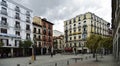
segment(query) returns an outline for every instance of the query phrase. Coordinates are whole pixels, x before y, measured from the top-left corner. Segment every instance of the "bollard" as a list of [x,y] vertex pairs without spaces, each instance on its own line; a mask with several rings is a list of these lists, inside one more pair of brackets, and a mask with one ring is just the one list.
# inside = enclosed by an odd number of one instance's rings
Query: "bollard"
[[87,57],[86,58],[87,60]]
[[20,66],[20,64],[17,64],[17,66]]
[[81,58],[81,61],[83,61],[83,58]]
[[77,63],[77,59],[75,59],[75,63]]
[[32,64],[31,60],[29,60],[29,64]]
[[67,61],[67,65],[69,65],[69,61]]
[[57,63],[55,63],[55,66],[57,66]]

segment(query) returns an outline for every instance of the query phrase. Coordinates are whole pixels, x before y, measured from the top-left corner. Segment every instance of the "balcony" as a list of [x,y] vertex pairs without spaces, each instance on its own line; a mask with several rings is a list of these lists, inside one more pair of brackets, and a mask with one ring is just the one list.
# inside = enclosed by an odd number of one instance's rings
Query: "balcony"
[[26,32],[31,32],[31,30],[32,29],[28,28],[27,27]]
[[43,35],[46,35],[46,30],[43,30]]
[[81,28],[81,26],[78,26],[78,28]]
[[1,5],[7,7],[8,7],[7,3],[3,1],[2,3],[1,1]]
[[88,26],[85,24],[84,23],[83,28]]
[[69,30],[72,30],[72,28],[69,28]]
[[20,9],[17,7],[16,6],[15,11],[20,12]]
[[73,27],[73,29],[76,29],[76,27]]
[[21,30],[21,29],[20,25],[15,25],[15,30]]
[[83,30],[83,34],[87,34],[87,33],[86,29],[84,32]]
[[6,15],[8,15],[7,11],[1,10],[1,14]]
[[26,36],[27,41],[28,40],[31,40],[30,36]]
[[2,27],[8,27],[8,23],[7,22],[5,23],[1,22],[0,25]]
[[20,16],[15,16],[15,20],[16,19],[20,20]]
[[26,19],[26,22],[30,23],[30,19]]
[[26,16],[30,16],[30,12],[28,10],[26,13]]

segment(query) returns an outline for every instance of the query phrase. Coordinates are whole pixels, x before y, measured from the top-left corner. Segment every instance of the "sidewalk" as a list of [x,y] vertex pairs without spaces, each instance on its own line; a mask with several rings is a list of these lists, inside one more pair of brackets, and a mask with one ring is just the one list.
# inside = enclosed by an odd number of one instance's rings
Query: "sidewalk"
[[88,61],[83,61],[73,64],[69,65],[72,66],[120,66],[120,63],[115,62],[115,61],[112,56],[113,55],[107,55],[109,56],[104,56],[104,58],[99,58],[101,57],[97,58],[100,60],[97,62],[95,62],[95,59],[87,60]]

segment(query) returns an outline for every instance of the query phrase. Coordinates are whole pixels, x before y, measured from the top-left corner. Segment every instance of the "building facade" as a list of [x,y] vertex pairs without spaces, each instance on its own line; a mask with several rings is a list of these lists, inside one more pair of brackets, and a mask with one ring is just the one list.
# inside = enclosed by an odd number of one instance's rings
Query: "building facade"
[[[0,4],[1,2],[0,7],[0,41],[5,44],[4,45],[3,47],[7,49],[4,49],[2,53],[6,54],[6,55],[11,52],[13,56],[14,53],[15,55],[17,51],[15,52],[16,51],[12,49],[20,47],[19,46],[20,40],[25,40],[29,39],[31,40],[33,39],[32,30],[31,32],[32,28],[32,10],[29,9],[19,4],[18,4],[15,2],[11,0],[0,0]],[[6,50],[8,52],[3,52]]]
[[59,53],[63,52],[64,50],[64,44],[65,46],[64,39],[64,35],[59,35],[61,36],[54,36],[53,39],[53,46],[55,51]]
[[35,42],[34,43],[36,46],[35,50],[36,48],[36,54],[38,55],[42,54],[41,51],[42,37],[42,27],[41,18],[39,17],[35,17],[37,16],[33,17],[33,38]]
[[88,12],[84,14],[81,14],[71,19],[64,21],[64,25],[65,39],[66,47],[72,47],[72,50],[75,52],[81,53],[82,52],[86,53],[90,51],[87,49],[89,48],[85,47],[86,38],[90,36],[91,34],[95,34],[100,35],[104,37],[109,35],[108,32],[109,27],[108,29],[108,27],[109,23],[101,18],[97,16],[93,13],[89,12]]
[[112,0],[112,22],[113,36],[113,53],[116,60],[120,60],[120,18],[119,20],[120,14],[120,10],[119,12],[120,6],[119,8],[120,4],[120,0]]
[[47,54],[46,53],[48,54],[52,52],[53,52],[53,23],[52,23],[48,21],[46,20],[48,19],[43,18],[42,21],[42,36],[43,34],[42,39],[43,40],[42,45],[43,49],[41,50],[43,50],[43,54]]
[[38,55],[40,51],[40,54],[48,54],[52,51],[53,45],[53,23],[50,22],[45,19],[46,18],[43,19],[39,17],[35,16],[33,19],[33,28],[34,26],[33,31],[36,42],[38,48],[39,46],[39,49],[35,52],[38,52]]

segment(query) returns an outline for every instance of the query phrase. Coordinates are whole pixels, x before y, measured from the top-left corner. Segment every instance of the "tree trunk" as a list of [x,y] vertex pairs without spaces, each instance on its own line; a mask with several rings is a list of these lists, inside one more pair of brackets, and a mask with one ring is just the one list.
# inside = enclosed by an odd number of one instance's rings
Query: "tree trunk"
[[93,50],[92,54],[93,52],[93,58],[95,58],[95,50]]
[[23,47],[23,56],[25,56],[25,49]]
[[96,57],[95,55],[96,58],[96,61],[98,61],[97,54],[97,49],[95,53]]

